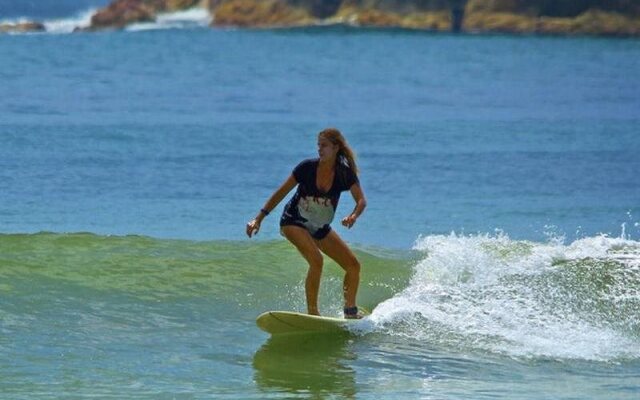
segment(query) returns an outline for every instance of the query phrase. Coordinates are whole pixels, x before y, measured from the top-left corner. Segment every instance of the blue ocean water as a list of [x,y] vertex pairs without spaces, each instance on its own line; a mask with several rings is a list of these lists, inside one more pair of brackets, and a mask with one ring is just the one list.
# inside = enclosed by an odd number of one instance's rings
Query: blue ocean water
[[[639,44],[633,40],[437,36],[390,31],[312,30],[296,31],[172,30],[131,33],[121,32],[75,35],[1,36],[2,108],[4,221],[5,232],[86,231],[109,234],[137,233],[159,237],[241,239],[243,224],[287,175],[298,160],[315,156],[315,134],[325,126],[339,126],[360,155],[363,185],[371,200],[367,215],[350,240],[406,248],[421,234],[451,232],[491,232],[498,228],[517,238],[541,240],[549,227],[572,238],[601,233],[619,235],[624,222],[627,234],[637,235],[639,185],[637,125]],[[275,225],[263,237],[279,237]]]
[[[283,30],[212,29],[163,22],[101,33],[0,35],[0,391],[14,398],[88,396],[134,398],[375,398],[636,399],[640,391],[640,159],[640,41],[627,39],[442,35],[417,32],[330,27]],[[335,228],[356,250],[364,266],[360,303],[373,310],[372,318],[349,337],[269,338],[255,327],[254,318],[265,309],[304,309],[304,262],[278,234],[278,209],[265,221],[256,241],[244,238],[244,226],[300,160],[316,155],[316,133],[327,126],[340,127],[358,154],[369,207],[353,229]],[[320,302],[325,314],[340,313],[341,273],[334,264],[327,264]],[[336,216],[348,215],[354,205],[346,192]]]
[[106,6],[110,2],[107,0],[0,0],[0,21],[7,19],[25,18],[32,19],[68,18],[73,15],[88,9],[94,9]]

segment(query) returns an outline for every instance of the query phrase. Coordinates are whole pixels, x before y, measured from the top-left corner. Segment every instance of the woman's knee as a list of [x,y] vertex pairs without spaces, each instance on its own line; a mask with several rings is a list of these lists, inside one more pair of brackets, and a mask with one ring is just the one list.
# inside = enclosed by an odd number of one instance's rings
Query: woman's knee
[[323,258],[318,247],[308,232],[302,228],[295,226],[285,226],[280,229],[284,235],[298,250],[308,263],[311,269],[316,269],[321,270],[323,265]]
[[314,270],[321,271],[323,267],[323,258],[320,252],[314,252],[314,253],[306,255],[306,259],[309,265],[310,269]]

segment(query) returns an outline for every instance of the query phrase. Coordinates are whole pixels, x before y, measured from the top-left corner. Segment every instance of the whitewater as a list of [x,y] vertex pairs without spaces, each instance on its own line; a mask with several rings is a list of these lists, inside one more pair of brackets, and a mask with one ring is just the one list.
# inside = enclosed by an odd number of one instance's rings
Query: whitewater
[[[208,10],[201,8],[194,8],[186,10],[174,12],[158,14],[153,22],[133,24],[124,28],[129,31],[140,31],[170,29],[185,29],[208,28],[211,22],[212,17]],[[68,34],[87,29],[91,26],[91,18],[99,9],[95,8],[91,8],[86,10],[78,12],[69,17],[60,17],[46,18],[41,21],[46,30],[43,32],[38,32],[38,34]],[[31,21],[30,17],[23,16],[15,18],[0,18],[0,23],[13,24],[17,24]]]

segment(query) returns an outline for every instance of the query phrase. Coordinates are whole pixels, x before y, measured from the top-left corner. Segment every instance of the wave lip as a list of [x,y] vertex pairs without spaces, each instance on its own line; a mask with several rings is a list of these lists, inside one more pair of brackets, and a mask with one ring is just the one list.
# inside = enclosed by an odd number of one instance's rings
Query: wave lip
[[600,236],[581,239],[566,245],[557,240],[544,243],[511,240],[505,235],[450,236],[435,235],[420,238],[414,247],[424,255],[417,263],[410,283],[406,289],[377,307],[371,317],[373,331],[416,338],[445,347],[462,348],[499,354],[511,357],[590,360],[605,361],[640,358],[640,275],[640,243],[629,239]]

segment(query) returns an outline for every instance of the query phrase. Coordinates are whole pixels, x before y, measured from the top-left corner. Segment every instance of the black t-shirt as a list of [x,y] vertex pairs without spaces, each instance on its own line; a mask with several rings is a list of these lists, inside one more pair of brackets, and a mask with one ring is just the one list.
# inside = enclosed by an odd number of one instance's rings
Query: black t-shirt
[[342,157],[337,164],[333,182],[331,188],[326,193],[319,190],[316,185],[317,171],[319,159],[315,158],[303,161],[295,167],[292,173],[298,184],[296,192],[286,206],[281,221],[281,225],[291,224],[302,225],[313,233],[328,226],[333,220],[341,192],[349,190],[353,184],[359,183],[358,177],[348,165],[347,161]]

